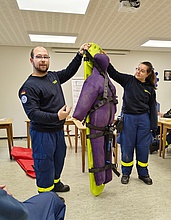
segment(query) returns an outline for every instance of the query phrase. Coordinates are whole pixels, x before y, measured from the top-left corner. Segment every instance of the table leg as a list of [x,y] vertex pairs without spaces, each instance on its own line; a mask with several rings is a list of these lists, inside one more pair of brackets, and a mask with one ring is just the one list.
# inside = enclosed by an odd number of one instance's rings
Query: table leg
[[72,144],[70,135],[69,131],[70,133],[69,126],[70,125],[66,125],[66,129],[68,140],[69,140],[70,148],[72,148]]
[[11,146],[15,145],[14,144],[13,141],[13,133],[12,124],[10,124],[10,132],[11,142]]
[[161,154],[163,146],[163,139],[162,141],[163,137],[163,126],[161,123],[160,130],[160,137],[159,150],[159,155],[161,158]]
[[81,130],[80,132],[81,138],[82,152],[82,171],[84,174],[85,170],[85,153],[86,139],[86,130]]
[[166,129],[165,125],[163,125],[163,142],[162,146],[163,144],[162,149],[162,156],[164,160],[165,157],[165,149],[166,141],[167,127]]
[[27,147],[30,148],[30,144],[31,140],[30,135],[30,122],[27,122]]
[[78,139],[78,129],[76,125],[75,126],[75,153],[77,153]]
[[11,131],[12,127],[13,126],[9,126],[5,129],[7,129],[7,133],[8,143],[9,153],[11,161],[12,159],[11,151],[12,149],[13,143],[12,130]]

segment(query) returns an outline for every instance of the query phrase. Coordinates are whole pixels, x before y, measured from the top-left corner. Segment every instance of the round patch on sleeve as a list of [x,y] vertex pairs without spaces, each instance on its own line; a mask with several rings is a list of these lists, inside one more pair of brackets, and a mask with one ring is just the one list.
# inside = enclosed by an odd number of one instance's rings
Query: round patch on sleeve
[[27,96],[23,95],[21,98],[22,103],[25,104],[27,101]]

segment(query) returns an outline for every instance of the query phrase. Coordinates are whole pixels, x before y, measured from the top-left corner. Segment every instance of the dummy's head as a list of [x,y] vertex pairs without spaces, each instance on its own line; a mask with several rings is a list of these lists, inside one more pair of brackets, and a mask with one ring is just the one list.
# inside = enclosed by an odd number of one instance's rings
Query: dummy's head
[[109,64],[109,58],[106,54],[100,53],[96,53],[98,54],[95,54],[94,58],[98,63],[100,67],[102,70],[102,71],[106,72],[107,68]]

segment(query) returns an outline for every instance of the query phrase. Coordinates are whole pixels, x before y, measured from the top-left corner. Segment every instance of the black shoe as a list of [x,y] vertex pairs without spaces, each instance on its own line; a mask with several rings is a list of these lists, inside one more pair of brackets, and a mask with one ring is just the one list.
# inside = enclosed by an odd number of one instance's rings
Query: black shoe
[[55,192],[66,192],[70,191],[70,187],[68,185],[64,185],[61,181],[59,185],[57,184],[54,189]]
[[128,184],[129,180],[129,175],[122,175],[121,182],[123,184]]
[[159,150],[159,142],[157,140],[153,140],[153,142],[150,146],[150,154],[152,154],[154,152]]
[[151,145],[150,146],[150,154],[151,154],[156,151],[156,153],[159,149],[157,146]]
[[152,185],[153,184],[152,180],[149,176],[149,175],[145,176],[139,176],[139,179],[143,181],[144,183],[148,185]]

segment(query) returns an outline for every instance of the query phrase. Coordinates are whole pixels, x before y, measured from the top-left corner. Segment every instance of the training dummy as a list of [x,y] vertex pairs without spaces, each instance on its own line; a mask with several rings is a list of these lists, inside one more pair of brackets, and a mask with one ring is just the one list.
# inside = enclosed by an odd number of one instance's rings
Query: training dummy
[[109,59],[108,57],[97,44],[92,43],[90,49],[87,51],[85,51],[84,60],[84,79],[85,79],[73,116],[73,117],[81,121],[86,119],[86,126],[88,154],[88,159],[90,178],[90,188],[93,195],[97,196],[103,191],[104,185],[112,180],[112,170],[118,175],[120,174],[115,170],[116,166],[111,163],[112,159],[113,133],[113,124],[116,111],[116,106],[117,102],[116,95],[116,90],[114,86],[109,79],[106,73],[107,68],[109,63]]

